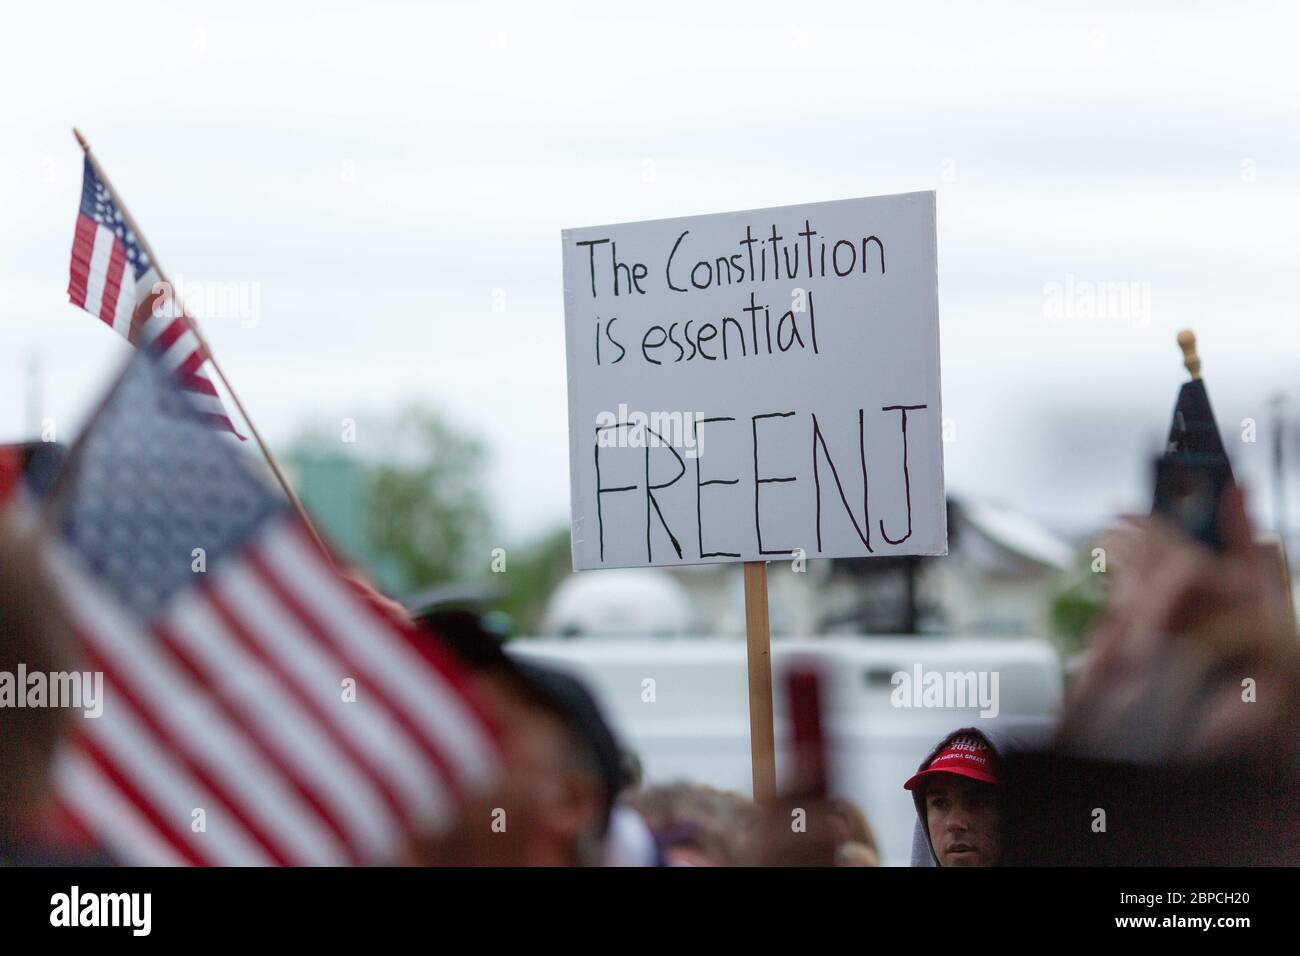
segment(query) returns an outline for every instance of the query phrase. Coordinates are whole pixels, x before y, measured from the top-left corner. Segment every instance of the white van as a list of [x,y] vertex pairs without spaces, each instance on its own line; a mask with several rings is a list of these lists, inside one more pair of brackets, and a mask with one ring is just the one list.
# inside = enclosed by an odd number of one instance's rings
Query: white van
[[[930,748],[946,733],[961,726],[994,728],[1030,739],[1045,737],[1060,711],[1063,694],[1062,670],[1055,651],[1043,641],[1031,639],[889,638],[775,639],[773,657],[778,773],[784,765],[784,743],[787,737],[783,672],[792,660],[817,666],[822,675],[823,703],[833,792],[853,801],[866,812],[887,865],[908,865],[914,817],[911,795],[901,787]],[[507,644],[509,653],[568,671],[587,683],[623,740],[640,756],[647,784],[687,780],[747,794],[751,792],[746,651],[743,640],[729,639],[519,640]],[[936,692],[926,695],[912,686],[918,678]]]

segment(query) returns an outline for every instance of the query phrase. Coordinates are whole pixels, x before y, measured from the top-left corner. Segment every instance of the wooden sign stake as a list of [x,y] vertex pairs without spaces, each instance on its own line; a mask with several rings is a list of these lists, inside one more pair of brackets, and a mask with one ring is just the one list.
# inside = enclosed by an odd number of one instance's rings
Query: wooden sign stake
[[753,796],[756,802],[767,802],[775,797],[776,789],[772,679],[766,561],[746,561],[744,567],[749,704]]

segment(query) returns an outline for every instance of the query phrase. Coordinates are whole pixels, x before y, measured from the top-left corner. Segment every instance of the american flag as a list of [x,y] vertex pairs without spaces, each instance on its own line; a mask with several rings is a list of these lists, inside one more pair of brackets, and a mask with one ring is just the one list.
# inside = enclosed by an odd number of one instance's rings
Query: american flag
[[205,425],[186,394],[155,363],[136,357],[69,456],[48,499],[54,526],[46,558],[79,639],[86,669],[104,673],[103,711],[97,719],[73,710],[71,741],[56,764],[60,805],[120,859],[130,864],[321,865],[392,862],[417,838],[446,826],[465,797],[487,790],[500,772],[500,755],[490,719],[477,707],[455,666],[429,638],[394,621],[339,575],[292,510],[246,465],[242,453]]
[[238,435],[210,378],[200,370],[206,359],[199,341],[183,317],[175,316],[169,305],[177,300],[153,289],[161,276],[86,156],[82,193],[72,249],[68,293],[71,302],[106,323],[131,343],[155,356],[177,379],[181,387],[195,395],[195,403],[212,426]]

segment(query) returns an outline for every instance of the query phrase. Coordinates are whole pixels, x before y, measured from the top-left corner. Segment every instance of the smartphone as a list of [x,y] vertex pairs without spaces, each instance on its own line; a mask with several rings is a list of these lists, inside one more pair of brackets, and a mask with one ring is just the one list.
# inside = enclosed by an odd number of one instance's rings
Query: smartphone
[[1232,472],[1227,459],[1221,456],[1195,453],[1172,453],[1157,459],[1155,469],[1155,490],[1153,514],[1162,515],[1173,522],[1192,538],[1216,551],[1222,551],[1224,547],[1220,524],[1220,512],[1225,491],[1232,482]]
[[827,795],[827,774],[826,745],[822,720],[821,685],[819,672],[809,667],[791,669],[787,678],[792,734],[792,746],[795,769],[794,778],[802,796],[821,799]]

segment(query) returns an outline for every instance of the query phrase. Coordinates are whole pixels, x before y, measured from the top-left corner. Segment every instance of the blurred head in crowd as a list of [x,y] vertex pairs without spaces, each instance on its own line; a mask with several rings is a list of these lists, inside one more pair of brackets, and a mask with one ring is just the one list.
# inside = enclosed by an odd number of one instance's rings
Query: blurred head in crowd
[[511,842],[512,861],[526,865],[594,865],[600,862],[614,799],[626,783],[625,758],[593,698],[578,681],[553,669],[514,661],[502,651],[501,636],[486,629],[477,613],[461,610],[418,612],[415,619],[422,628],[441,639],[466,665],[473,688],[501,726],[504,762],[508,779],[499,798],[510,828],[512,798],[520,801],[514,821],[516,840]]
[[[72,640],[53,591],[43,573],[34,546],[0,515],[0,672],[16,676],[21,665],[28,673],[66,671],[72,666]],[[30,837],[35,818],[44,811],[52,786],[52,762],[66,715],[64,710],[49,707],[25,708],[0,706],[0,844],[12,846]]]
[[919,823],[924,829],[933,861],[943,867],[978,866],[997,866],[1002,859],[1002,830],[999,755],[986,736],[974,728],[965,728],[946,737],[903,786],[913,793]]
[[880,861],[878,848],[873,834],[865,815],[860,808],[850,801],[839,796],[828,799],[828,805],[835,843],[835,862],[837,866],[880,866]]
[[620,803],[639,812],[653,833],[665,862],[671,865],[696,866],[727,866],[746,865],[754,862],[754,838],[758,821],[757,810],[753,802],[738,794],[701,785],[678,783],[669,785],[643,788],[626,793]]

